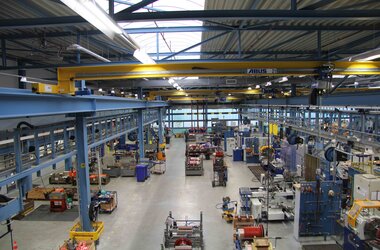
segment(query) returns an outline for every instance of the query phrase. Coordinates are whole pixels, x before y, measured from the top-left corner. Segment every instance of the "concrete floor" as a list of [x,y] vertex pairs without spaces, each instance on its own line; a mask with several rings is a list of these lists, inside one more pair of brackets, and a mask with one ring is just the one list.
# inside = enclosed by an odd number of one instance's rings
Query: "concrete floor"
[[[199,218],[199,212],[203,211],[205,248],[210,250],[215,249],[233,249],[232,234],[232,225],[226,223],[221,217],[221,211],[216,209],[215,204],[220,203],[223,196],[229,196],[234,200],[239,200],[238,188],[244,186],[259,186],[256,179],[244,163],[231,162],[231,157],[227,157],[229,167],[229,179],[227,187],[218,187],[212,188],[211,184],[212,174],[212,161],[204,161],[205,172],[204,176],[192,176],[186,177],[184,173],[185,143],[182,139],[174,139],[170,147],[167,151],[167,172],[163,175],[152,175],[150,179],[143,183],[137,183],[135,178],[123,177],[113,179],[104,189],[117,191],[119,199],[118,208],[111,214],[101,214],[99,219],[105,223],[105,230],[101,238],[98,249],[129,249],[133,250],[154,249],[160,249],[163,238],[164,223],[169,212],[172,211],[174,218]],[[46,250],[55,249],[67,239],[69,230],[74,222],[18,221],[13,221],[14,235],[20,249],[37,250]],[[276,249],[287,250],[301,249],[300,245],[293,237],[293,223],[269,223],[269,237],[281,237],[277,242]],[[9,236],[0,240],[0,250],[9,249]],[[1,231],[6,227],[2,226]]]

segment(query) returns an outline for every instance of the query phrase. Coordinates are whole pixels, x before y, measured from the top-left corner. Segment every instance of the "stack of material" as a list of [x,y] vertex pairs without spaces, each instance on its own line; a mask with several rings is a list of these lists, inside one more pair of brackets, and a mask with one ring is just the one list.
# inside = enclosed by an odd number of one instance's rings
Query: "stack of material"
[[186,176],[197,175],[203,175],[204,170],[203,169],[203,162],[202,158],[198,157],[188,157],[186,158],[185,167],[185,172]]
[[253,226],[255,225],[255,221],[253,217],[254,216],[248,215],[244,215],[246,216],[240,215],[242,216],[235,215],[235,217],[233,219],[233,225],[234,229],[238,229],[240,228]]
[[117,207],[118,201],[117,196],[117,192],[115,191],[101,191],[99,195],[98,194],[98,199],[100,203],[100,212],[109,213],[110,213]]
[[95,244],[95,242],[91,240],[87,241],[79,241],[71,240],[72,239],[65,241],[63,245],[61,246],[60,246],[59,250],[73,250],[71,249],[80,250],[94,250],[96,249]]
[[28,191],[27,195],[27,199],[34,200],[47,200],[49,196],[49,194],[55,190],[54,188],[48,188],[36,187],[29,191]]

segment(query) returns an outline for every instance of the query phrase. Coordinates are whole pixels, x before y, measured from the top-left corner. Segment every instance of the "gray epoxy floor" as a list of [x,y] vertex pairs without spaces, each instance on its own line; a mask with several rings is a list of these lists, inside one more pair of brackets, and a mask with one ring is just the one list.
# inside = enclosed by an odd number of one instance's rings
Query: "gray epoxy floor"
[[[212,172],[212,161],[204,161],[205,172],[204,176],[192,176],[186,177],[184,173],[185,143],[182,139],[173,139],[170,149],[166,150],[167,158],[167,172],[163,175],[152,175],[150,179],[143,183],[137,183],[135,178],[123,177],[114,179],[104,188],[108,190],[114,190],[118,191],[119,203],[118,208],[111,214],[100,215],[100,220],[105,222],[105,231],[102,235],[98,249],[121,249],[134,250],[159,249],[163,239],[164,222],[170,210],[175,218],[199,218],[199,212],[203,210],[205,248],[209,250],[220,249],[233,249],[232,234],[232,225],[226,223],[221,217],[221,211],[216,209],[215,205],[221,202],[222,197],[227,195],[238,201],[238,188],[244,186],[255,186],[259,185],[253,175],[244,163],[232,162],[230,157],[226,157],[229,164],[229,179],[227,187],[218,187],[212,188],[211,184]],[[44,250],[57,249],[68,236],[69,230],[74,222],[14,221],[13,225],[14,231],[14,237],[19,245],[19,249],[38,250]],[[300,249],[300,245],[293,237],[293,223],[279,223],[269,224],[269,237],[282,237],[277,243],[276,249],[287,250]],[[0,240],[0,250],[9,249],[9,237]],[[2,226],[1,231],[6,227]]]

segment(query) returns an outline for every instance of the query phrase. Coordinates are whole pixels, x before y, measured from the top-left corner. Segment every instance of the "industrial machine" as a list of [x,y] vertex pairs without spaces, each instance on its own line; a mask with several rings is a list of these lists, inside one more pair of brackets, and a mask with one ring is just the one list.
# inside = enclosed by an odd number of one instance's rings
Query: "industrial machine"
[[216,205],[216,208],[222,210],[222,218],[228,223],[232,223],[232,222],[237,211],[237,201],[231,201],[230,197],[226,196],[228,197],[223,197],[222,200],[223,202]]
[[345,250],[378,249],[380,248],[380,215],[379,211],[380,207],[380,201],[362,201],[356,200],[352,207],[347,214],[346,225],[344,229],[344,244],[343,246]]
[[215,157],[213,161],[213,172],[212,187],[219,186],[226,186],[228,179],[228,170],[226,165],[225,164],[224,159],[224,155],[223,151],[217,151],[215,155]]
[[354,176],[354,182],[353,199],[356,200],[380,200],[380,178],[375,176],[371,174],[357,174],[355,175]]
[[166,227],[164,233],[164,242],[161,249],[184,250],[193,250],[197,249],[204,250],[203,233],[203,221],[202,212],[200,212],[200,219],[196,220],[187,220],[189,219],[182,220],[178,220],[174,219],[170,211],[165,223]]
[[256,188],[252,188],[251,199],[251,213],[257,221],[264,220],[275,221],[288,220],[292,220],[294,217],[294,191],[292,187],[292,183],[285,181],[282,175],[279,174],[274,176],[267,176],[266,178],[262,178],[263,187]]
[[324,181],[317,179],[317,181],[304,181],[294,185],[296,190],[294,228],[294,235],[297,240],[302,236],[313,236],[320,235],[324,236],[336,234],[337,229],[336,222],[340,217],[342,193],[342,181],[338,180],[334,181]]
[[200,157],[186,157],[185,162],[185,175],[188,176],[201,176],[204,174],[203,163],[203,159]]
[[248,188],[250,187],[240,187],[239,192],[241,199],[241,215],[252,215],[256,221],[267,220],[271,221],[292,220],[294,217],[294,192],[291,182],[285,182],[283,175],[267,176],[262,173],[261,179],[262,187]]

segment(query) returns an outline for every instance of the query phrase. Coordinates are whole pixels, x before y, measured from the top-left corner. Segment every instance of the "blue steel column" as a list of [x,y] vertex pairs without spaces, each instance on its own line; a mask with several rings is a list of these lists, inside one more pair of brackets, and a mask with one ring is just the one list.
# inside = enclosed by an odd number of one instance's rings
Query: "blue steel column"
[[[55,157],[55,152],[56,150],[55,145],[54,130],[50,130],[50,136],[51,152],[51,158],[54,159]],[[56,169],[56,164],[53,164],[52,167],[54,169]]]
[[[65,126],[64,131],[64,151],[65,153],[69,153],[69,141],[70,135],[69,137],[69,132]],[[72,157],[65,159],[65,171],[70,171],[72,168]]]
[[[20,134],[21,131],[18,129],[14,131],[14,145],[15,161],[16,173],[18,173],[22,171],[22,157]],[[17,181],[17,185],[19,192],[20,206],[22,210],[23,208],[23,201],[22,203],[23,198],[26,194],[32,187],[32,176],[30,175]]]
[[[35,131],[34,134],[34,139],[35,153],[35,157],[36,157],[35,161],[35,165],[39,165],[40,161],[40,153],[39,146],[40,148],[38,137],[38,131]],[[41,175],[41,171],[37,171],[36,173],[37,177],[40,177]]]
[[159,144],[162,144],[163,142],[163,133],[162,118],[162,108],[159,108],[158,111],[158,132]]
[[92,228],[89,217],[90,193],[89,177],[88,156],[88,146],[87,135],[86,118],[83,116],[76,116],[76,124],[75,128],[76,134],[77,160],[77,184],[79,196],[79,205],[80,221],[83,231],[92,231]]
[[242,119],[242,108],[239,108],[238,114],[239,112],[238,117],[238,125],[242,125],[243,124],[242,121],[243,117]]
[[[143,116],[143,109],[138,109],[138,120],[137,118],[138,133],[139,151],[140,159],[145,157],[144,150],[144,133],[143,129],[144,125]],[[138,89],[138,98],[141,99],[142,99],[143,95],[142,89],[140,86]]]

